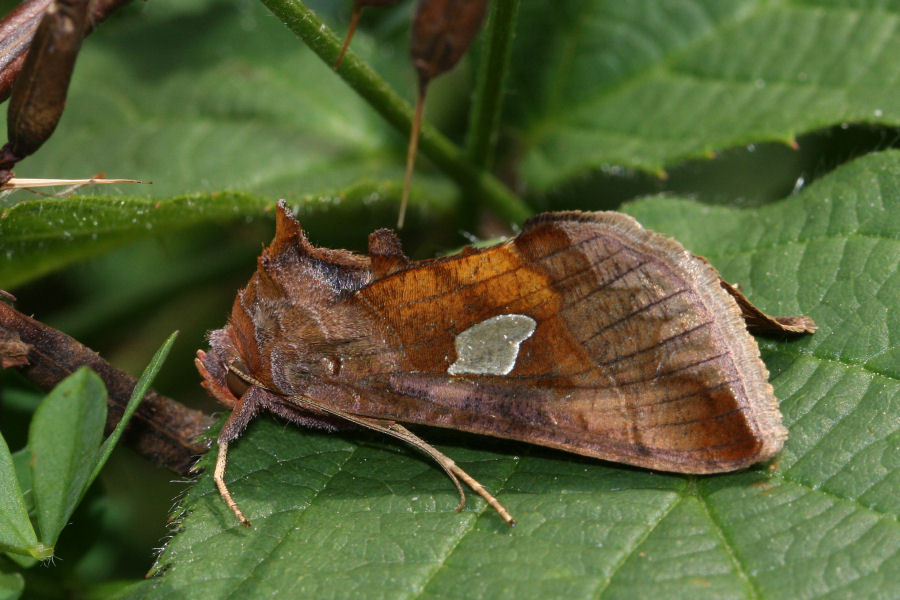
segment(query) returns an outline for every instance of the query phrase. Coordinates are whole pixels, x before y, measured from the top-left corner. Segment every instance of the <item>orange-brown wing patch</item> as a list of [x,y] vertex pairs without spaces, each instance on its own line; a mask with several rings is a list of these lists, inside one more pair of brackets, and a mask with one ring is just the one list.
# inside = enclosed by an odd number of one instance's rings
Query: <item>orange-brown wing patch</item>
[[[512,242],[487,250],[428,263],[377,281],[358,292],[398,338],[406,364],[397,371],[371,376],[406,398],[418,398],[407,412],[402,401],[396,404],[397,417],[540,443],[588,455],[666,470],[704,472],[734,469],[770,456],[779,449],[785,433],[755,343],[744,327],[737,306],[719,286],[716,271],[671,240],[644,230],[630,218],[618,215],[576,213],[536,221]],[[448,375],[447,370],[457,357],[453,341],[460,332],[499,314],[526,314],[538,323],[533,335],[522,342],[514,369],[507,375]]]

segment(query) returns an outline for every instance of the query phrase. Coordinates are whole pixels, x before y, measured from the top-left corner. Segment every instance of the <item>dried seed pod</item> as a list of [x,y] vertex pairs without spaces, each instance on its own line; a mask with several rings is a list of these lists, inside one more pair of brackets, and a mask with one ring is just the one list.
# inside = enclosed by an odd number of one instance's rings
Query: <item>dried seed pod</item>
[[[38,26],[52,0],[23,0],[15,9],[6,14],[0,22],[0,103],[8,98],[13,84],[20,72]],[[132,0],[92,0],[86,32],[87,35],[116,10]]]
[[15,162],[35,152],[49,137],[55,129],[65,106],[65,99],[73,69],[88,22],[89,0],[54,0],[47,9],[38,27],[23,66],[13,86],[9,107],[8,126],[8,143],[3,152],[3,169],[8,171]]
[[399,0],[354,0],[354,6],[344,43],[337,59],[333,67],[334,71],[338,69],[347,50],[357,27],[362,13],[362,9],[367,6],[387,6],[395,3]]
[[413,23],[410,47],[411,57],[418,76],[418,90],[415,110],[408,150],[403,192],[397,227],[402,229],[408,199],[427,87],[431,80],[454,67],[467,50],[482,24],[488,0],[420,0]]
[[466,51],[481,27],[487,5],[487,0],[423,0],[419,3],[413,24],[410,48],[411,56],[419,77],[420,86],[425,87],[430,80],[454,67]]
[[0,101],[8,99],[13,84],[21,68],[36,30],[51,0],[24,0],[16,8],[5,15],[0,23]]

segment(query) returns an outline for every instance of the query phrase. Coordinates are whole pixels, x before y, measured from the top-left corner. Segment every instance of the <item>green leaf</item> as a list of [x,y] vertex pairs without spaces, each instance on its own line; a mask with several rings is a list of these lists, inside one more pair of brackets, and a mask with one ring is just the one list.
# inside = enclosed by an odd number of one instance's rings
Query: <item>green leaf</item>
[[[73,262],[106,251],[119,244],[141,237],[175,232],[187,227],[273,216],[275,200],[238,192],[223,191],[218,193],[189,195],[164,198],[74,196],[65,198],[22,201],[0,212],[0,235],[4,239],[3,251],[0,255],[0,288],[12,288]],[[373,215],[396,218],[394,198],[399,196],[398,185],[363,182],[348,187],[336,193],[303,198],[290,205],[306,223],[347,227],[346,223],[355,224],[349,228],[362,237],[370,228],[360,224],[372,222]],[[437,192],[433,201],[413,215],[413,224],[444,219],[448,206]]]
[[42,403],[33,417],[29,432],[28,447],[32,455],[32,469],[34,500],[41,543],[53,547],[59,535],[81,498],[96,462],[107,414],[107,394],[103,382],[98,375],[86,367],[82,367],[58,384]]
[[[239,6],[212,0],[163,0],[123,8],[111,26],[101,27],[84,42],[68,96],[65,114],[52,138],[35,154],[16,166],[21,177],[88,177],[98,172],[153,181],[152,185],[121,184],[86,188],[96,195],[37,199],[25,192],[0,200],[0,289],[11,289],[73,262],[105,252],[126,241],[208,223],[235,222],[271,215],[275,201],[285,197],[314,222],[336,229],[349,228],[364,236],[376,221],[386,225],[395,222],[403,174],[405,138],[391,127],[260,5]],[[410,227],[448,222],[447,212],[457,193],[453,186],[423,169],[414,179]],[[363,33],[353,46],[373,60],[380,75],[401,90],[414,90],[412,67],[395,59],[391,46],[367,44]]]
[[[365,223],[368,229],[393,222],[404,158],[403,109],[382,117],[260,5],[240,6],[208,0],[157,0],[124,8],[112,26],[101,27],[85,41],[59,129],[43,148],[16,168],[21,176],[82,177],[99,172],[154,181],[152,186],[123,185],[95,190],[126,202],[109,221],[90,199],[39,200],[22,214],[13,210],[21,195],[0,201],[0,234],[6,242],[0,255],[0,285],[8,289],[134,238],[212,221],[258,217],[281,196],[327,215],[330,202],[349,203],[357,211],[343,223]],[[518,23],[502,123],[510,138],[497,164],[511,165],[517,187],[533,196],[620,166],[658,173],[688,158],[708,156],[734,146],[771,140],[790,144],[802,133],[847,122],[898,125],[900,114],[891,82],[898,79],[898,62],[883,58],[900,53],[898,36],[890,35],[897,12],[880,2],[766,2],[762,0],[694,0],[627,3],[604,0],[559,0],[549,11],[540,3],[524,3]],[[436,232],[449,221],[465,221],[483,197],[460,193],[426,161],[420,161],[414,180],[413,205]],[[362,30],[351,46],[400,97],[411,98],[415,82],[403,35],[373,37]],[[426,120],[447,131],[469,106],[473,85],[462,68],[434,83]],[[209,210],[201,214],[186,208],[183,222],[154,219],[156,199],[182,206],[192,201]],[[436,166],[459,181],[486,178],[487,173],[454,176],[447,160],[434,158]],[[331,16],[342,12],[329,3],[320,16],[339,33],[346,27]],[[361,218],[373,200],[384,207],[377,219]],[[506,210],[503,216],[510,221],[524,214],[523,210]],[[486,141],[495,133],[487,126],[475,137]],[[426,127],[422,150],[430,148]]]
[[[33,531],[33,520],[35,513],[32,478],[31,462],[31,452],[25,447],[11,454],[19,487],[21,491],[27,513],[30,519],[29,524]],[[30,568],[42,560],[46,560],[52,555],[53,549],[38,542],[26,549],[26,554],[19,553],[7,554],[8,558],[22,568]]]
[[[87,177],[101,169],[110,177],[124,174],[153,182],[153,186],[119,186],[125,194],[169,197],[189,192],[216,192],[226,189],[291,200],[314,194],[326,194],[363,180],[402,180],[403,140],[368,105],[347,91],[344,83],[257,2],[241,6],[209,0],[166,0],[127,8],[117,13],[114,27],[101,27],[84,42],[69,92],[65,114],[51,140],[16,169],[23,176],[72,173]],[[378,61],[379,72],[402,88],[404,78],[412,82],[412,73],[405,64],[382,59]]]
[[801,133],[848,122],[899,124],[900,116],[895,83],[900,75],[900,62],[886,58],[900,55],[897,3],[872,1],[836,2],[829,0],[770,2],[763,0],[716,0],[620,2],[615,0],[561,0],[550,9],[542,3],[523,3],[511,71],[510,126],[525,148],[520,172],[530,188],[539,193],[573,178],[614,165],[655,172],[688,158],[703,158],[729,147],[766,141],[792,144]]
[[97,459],[92,472],[83,490],[82,495],[96,478],[108,459],[136,410],[149,389],[152,382],[161,368],[178,335],[177,331],[172,333],[154,355],[137,382],[120,420],[113,431],[101,445]]
[[262,597],[290,594],[307,597],[624,598],[642,597],[723,598],[891,597],[900,586],[900,418],[900,371],[894,359],[900,328],[900,154],[894,151],[858,159],[786,200],[755,210],[713,208],[685,200],[653,197],[628,205],[628,211],[656,230],[675,236],[693,251],[705,255],[763,309],[778,314],[810,314],[821,328],[813,337],[759,341],[791,436],[774,464],[723,476],[698,477],[658,474],[520,444],[440,431],[423,432],[499,497],[520,523],[512,530],[471,493],[466,510],[456,514],[456,493],[438,468],[405,449],[369,434],[329,434],[286,427],[269,418],[257,419],[230,451],[227,475],[230,490],[251,521],[252,528],[242,528],[217,494],[209,467],[182,502],[178,531],[158,560],[157,575],[124,597],[161,598],[179,595]]
[[38,541],[30,521],[22,491],[16,475],[16,471],[12,456],[4,438],[0,434],[0,549],[14,549],[19,552],[26,553],[28,548],[36,546]]
[[[402,181],[405,141],[368,104],[348,91],[345,83],[258,3],[240,6],[208,0],[163,1],[126,7],[118,13],[114,27],[101,27],[84,42],[69,92],[65,114],[52,138],[34,155],[16,167],[20,176],[90,175],[102,169],[109,177],[125,174],[154,183],[149,186],[118,184],[114,194],[164,198],[189,193],[213,193],[230,190],[264,197],[297,201],[313,196],[328,196],[364,181],[377,185]],[[413,70],[406,62],[394,60],[400,44],[367,45],[364,32],[353,47],[371,59],[382,78],[413,97]],[[416,180],[428,189],[427,176]],[[159,54],[162,47],[172,54]]]
[[151,235],[156,231],[171,231],[205,222],[216,222],[261,214],[271,202],[244,194],[220,194],[213,201],[208,193],[167,199],[159,201],[148,198],[126,197],[70,197],[51,200],[22,201],[0,213],[0,233],[4,240],[4,254],[0,256],[0,285],[12,287],[38,277],[73,261],[106,251],[114,246],[141,236]]
[[27,447],[12,453],[12,460],[18,482],[23,495],[25,504],[28,514],[33,514],[33,498],[31,494],[32,487],[31,470],[30,463],[31,455]]
[[0,564],[0,600],[15,600],[20,597],[24,590],[24,579],[21,574],[14,572],[4,572]]

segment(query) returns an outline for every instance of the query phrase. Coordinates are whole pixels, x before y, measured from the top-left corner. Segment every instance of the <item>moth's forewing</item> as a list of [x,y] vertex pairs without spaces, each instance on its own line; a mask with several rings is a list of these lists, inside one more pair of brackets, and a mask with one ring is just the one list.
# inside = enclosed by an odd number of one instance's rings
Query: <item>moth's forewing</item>
[[[389,331],[388,346],[403,349],[400,361],[385,372],[373,364],[351,385],[359,391],[355,409],[410,422],[443,426],[549,446],[599,458],[670,471],[703,473],[733,470],[769,458],[780,449],[786,434],[756,343],[747,332],[736,303],[720,286],[717,272],[671,239],[645,230],[632,218],[614,213],[558,213],[533,219],[519,237],[498,247],[408,268],[365,286],[356,293]],[[506,375],[448,374],[457,357],[456,337],[476,324],[503,314],[527,315],[536,321],[535,333],[521,342],[513,369]]]

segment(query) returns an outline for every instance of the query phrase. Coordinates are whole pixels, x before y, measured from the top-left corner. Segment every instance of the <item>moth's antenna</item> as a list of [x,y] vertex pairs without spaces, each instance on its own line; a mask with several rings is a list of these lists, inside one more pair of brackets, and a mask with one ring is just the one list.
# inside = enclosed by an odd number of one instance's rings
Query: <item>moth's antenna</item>
[[407,156],[406,167],[403,189],[397,224],[397,230],[403,228],[410,190],[412,175],[413,173],[424,109],[424,104],[427,86],[427,82],[423,81],[419,86],[414,115],[411,130]]

